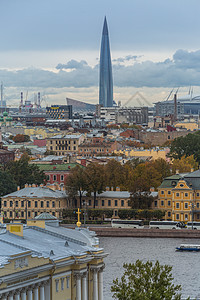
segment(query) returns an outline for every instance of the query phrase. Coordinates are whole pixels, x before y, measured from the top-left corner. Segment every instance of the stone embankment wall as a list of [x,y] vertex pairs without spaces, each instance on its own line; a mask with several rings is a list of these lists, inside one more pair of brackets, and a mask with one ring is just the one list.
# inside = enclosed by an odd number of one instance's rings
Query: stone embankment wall
[[89,229],[96,232],[97,236],[102,237],[135,237],[140,238],[138,237],[145,238],[145,237],[152,238],[200,238],[200,230],[178,229],[125,229],[119,228],[99,227],[89,227]]

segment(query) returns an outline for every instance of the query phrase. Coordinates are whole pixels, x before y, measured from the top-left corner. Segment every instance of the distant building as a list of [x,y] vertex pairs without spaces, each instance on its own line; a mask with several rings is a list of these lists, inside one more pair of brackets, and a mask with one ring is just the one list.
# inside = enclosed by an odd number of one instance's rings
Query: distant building
[[1,206],[1,210],[5,218],[12,219],[17,219],[15,218],[24,219],[31,219],[35,217],[44,212],[48,212],[52,215],[58,218],[62,218],[62,211],[66,206],[66,195],[64,191],[57,190],[53,190],[47,187],[43,186],[38,187],[35,185],[30,186],[26,185],[25,188],[4,196],[2,197]]
[[48,117],[48,118],[57,119],[72,119],[72,105],[51,105],[51,107],[46,107],[46,113]]
[[56,135],[49,138],[47,138],[47,149],[48,151],[52,151],[57,155],[67,155],[68,153],[72,153],[76,154],[78,152],[78,148],[80,144],[84,141],[84,136],[82,135],[75,135],[77,134],[71,135],[64,135],[58,134],[60,135]]
[[92,104],[77,100],[69,98],[66,98],[66,101],[67,105],[71,105],[73,110],[74,115],[75,113],[82,114],[87,113],[85,114],[91,113],[95,113],[96,107],[96,105]]
[[99,104],[104,106],[102,107],[112,107],[113,105],[113,88],[112,67],[109,40],[108,30],[106,17],[105,16],[104,22],[102,36],[101,44],[100,59],[100,72],[99,93]]

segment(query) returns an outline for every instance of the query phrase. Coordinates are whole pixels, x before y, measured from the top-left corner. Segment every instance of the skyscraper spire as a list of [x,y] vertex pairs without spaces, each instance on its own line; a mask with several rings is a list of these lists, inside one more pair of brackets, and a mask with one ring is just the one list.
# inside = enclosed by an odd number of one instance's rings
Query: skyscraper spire
[[100,61],[100,71],[99,92],[99,104],[101,104],[105,107],[112,107],[113,105],[113,87],[112,68],[110,50],[109,39],[107,23],[106,17],[105,16],[104,22],[102,36],[101,44]]

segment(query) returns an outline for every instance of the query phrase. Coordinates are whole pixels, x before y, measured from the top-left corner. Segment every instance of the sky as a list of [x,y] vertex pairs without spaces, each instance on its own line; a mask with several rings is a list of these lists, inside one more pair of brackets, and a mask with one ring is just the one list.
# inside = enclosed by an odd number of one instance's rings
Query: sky
[[[179,86],[179,97],[187,94],[191,85],[195,94],[200,94],[200,20],[199,16],[200,6],[200,0],[169,0],[165,1],[157,0],[56,0],[1,0],[1,9],[0,26],[1,30],[0,57],[0,80],[4,85],[4,97],[8,105],[18,105],[21,91],[30,99],[40,90],[42,97],[42,105],[49,105],[57,103],[64,104],[66,97],[97,104],[98,100],[99,66],[99,54],[104,17],[107,17],[113,68],[114,98],[116,102],[120,101],[125,105],[145,105],[165,100],[172,89],[176,90]],[[134,96],[139,91],[145,100],[138,99]]]

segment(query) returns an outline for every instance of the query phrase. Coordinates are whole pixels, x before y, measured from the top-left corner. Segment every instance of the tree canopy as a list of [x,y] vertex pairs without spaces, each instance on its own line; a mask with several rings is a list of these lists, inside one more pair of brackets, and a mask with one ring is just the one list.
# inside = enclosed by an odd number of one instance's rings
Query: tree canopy
[[2,170],[0,170],[0,197],[8,194],[13,192],[17,190],[17,185],[14,179],[13,180],[13,176],[7,172]]
[[20,188],[24,187],[26,183],[31,184],[40,184],[45,182],[46,177],[43,171],[39,171],[41,170],[37,166],[33,164],[29,164],[29,162],[30,158],[26,152],[25,152],[18,161],[10,161],[6,166],[6,171],[12,175],[15,181]]
[[187,157],[193,155],[194,155],[194,159],[199,163],[200,163],[200,131],[194,133],[190,133],[184,137],[179,137],[173,140],[170,147],[170,151],[169,156],[172,158],[176,159],[180,159],[184,156]]
[[111,290],[113,293],[113,298],[120,300],[158,300],[180,300],[181,298],[180,289],[181,291],[181,285],[173,285],[172,267],[167,265],[160,265],[159,261],[156,261],[154,265],[151,261],[143,262],[139,260],[132,264],[124,264],[123,267],[125,270],[123,275],[120,279],[116,278],[113,282],[113,285],[111,286]]

